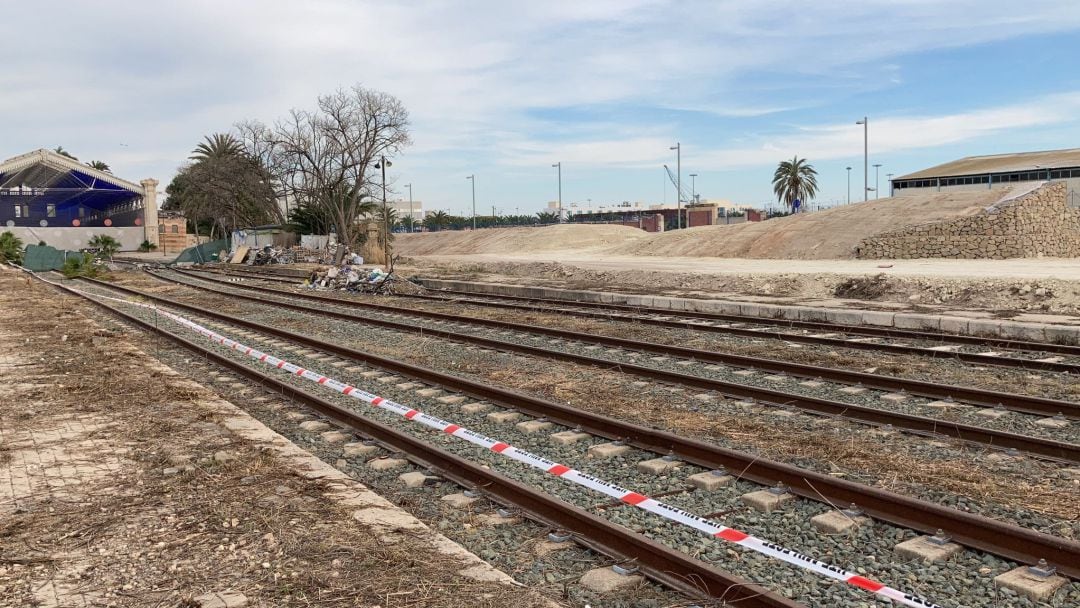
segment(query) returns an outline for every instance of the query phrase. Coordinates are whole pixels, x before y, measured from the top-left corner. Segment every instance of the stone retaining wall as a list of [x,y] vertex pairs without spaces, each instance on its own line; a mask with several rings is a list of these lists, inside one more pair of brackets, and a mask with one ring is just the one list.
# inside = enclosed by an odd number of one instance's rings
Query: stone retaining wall
[[1051,182],[1019,195],[998,202],[975,215],[912,226],[863,239],[856,247],[856,257],[874,259],[934,258],[989,259],[1048,257],[1080,257],[1080,209],[1069,208],[1066,201],[1067,188],[1065,182]]

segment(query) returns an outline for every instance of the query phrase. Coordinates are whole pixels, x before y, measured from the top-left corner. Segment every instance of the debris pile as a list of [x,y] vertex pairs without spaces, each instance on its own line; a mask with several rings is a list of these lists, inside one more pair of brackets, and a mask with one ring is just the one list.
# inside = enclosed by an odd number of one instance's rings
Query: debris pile
[[[392,294],[395,275],[384,271],[379,268],[370,269],[362,267],[358,264],[346,263],[339,266],[332,266],[324,271],[313,270],[305,284],[311,289],[328,289],[377,294]],[[361,265],[363,261],[359,256],[354,255],[350,261],[358,261]]]

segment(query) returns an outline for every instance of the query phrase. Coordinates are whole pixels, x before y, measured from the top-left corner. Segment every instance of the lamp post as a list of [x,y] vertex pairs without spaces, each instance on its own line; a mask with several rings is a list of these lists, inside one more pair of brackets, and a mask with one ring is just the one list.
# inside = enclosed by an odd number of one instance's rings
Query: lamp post
[[856,122],[855,124],[864,126],[864,202],[868,201],[868,194],[869,190],[868,181],[868,119],[865,115],[862,120]]
[[887,181],[889,182],[890,190],[890,197],[894,196],[893,195],[892,181],[892,177],[895,173],[887,173]]
[[846,169],[847,173],[847,204],[850,204],[851,201],[850,196],[850,174],[852,167],[847,165]]
[[560,224],[562,221],[562,206],[561,183],[561,161],[552,165],[553,168],[557,168],[558,180],[558,216],[557,220]]
[[415,221],[413,203],[413,198],[412,185],[411,183],[404,186],[409,189],[409,218],[410,216],[409,231],[411,232],[415,232]]
[[376,163],[375,168],[381,169],[382,193],[382,203],[384,230],[382,246],[383,244],[384,263],[389,270],[390,265],[389,250],[388,248],[390,227],[389,222],[389,216],[387,208],[386,187],[386,168],[393,165],[384,156],[380,156],[380,161]]
[[668,148],[677,152],[677,191],[676,195],[677,201],[677,228],[682,229],[681,187],[681,143],[677,142],[675,146]]
[[880,190],[879,187],[879,170],[882,165],[879,162],[873,165],[875,168],[875,199],[878,199]]
[[472,181],[472,227],[475,232],[476,228],[476,219],[475,196],[475,174],[469,176],[467,176],[466,179]]
[[692,195],[691,200],[693,204],[697,205],[696,184],[696,177],[699,175],[695,173],[688,174],[692,179]]

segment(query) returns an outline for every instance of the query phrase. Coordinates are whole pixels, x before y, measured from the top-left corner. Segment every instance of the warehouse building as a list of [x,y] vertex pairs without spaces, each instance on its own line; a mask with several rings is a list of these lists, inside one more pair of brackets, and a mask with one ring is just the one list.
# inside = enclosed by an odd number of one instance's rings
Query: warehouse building
[[1071,206],[1080,207],[1080,148],[1074,149],[967,157],[893,179],[891,185],[893,196],[901,196],[931,192],[988,189],[1014,186],[1026,182],[1065,181],[1067,185],[1067,200]]
[[76,160],[47,149],[39,150],[14,157],[0,163],[0,231],[11,231],[26,244],[43,242],[59,249],[76,250],[86,247],[89,240],[96,235],[108,235],[119,241],[123,250],[136,250],[145,239],[157,246],[159,233],[156,200],[157,179],[144,179],[138,184],[118,178],[110,173],[94,169]]

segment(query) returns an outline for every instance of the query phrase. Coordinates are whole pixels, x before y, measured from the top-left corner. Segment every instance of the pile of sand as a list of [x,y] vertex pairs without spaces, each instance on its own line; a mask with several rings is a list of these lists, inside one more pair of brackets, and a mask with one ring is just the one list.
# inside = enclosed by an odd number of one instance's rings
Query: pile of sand
[[936,193],[888,198],[760,222],[752,222],[727,226],[710,226],[650,235],[646,238],[612,247],[605,253],[623,255],[747,258],[818,259],[850,258],[854,256],[854,247],[863,239],[879,233],[912,225],[976,214],[1010,194],[1011,189],[997,189]]
[[879,233],[912,225],[976,214],[1011,194],[1012,188],[920,194],[888,198],[760,222],[694,228],[662,233],[646,233],[636,228],[611,225],[565,225],[525,228],[507,228],[400,235],[394,245],[398,253],[417,256],[433,255],[504,254],[518,256],[558,251],[567,253],[587,251],[592,254],[632,256],[810,259],[854,258],[854,248],[861,240]]
[[403,255],[517,254],[525,254],[552,251],[606,249],[615,245],[626,244],[645,238],[649,235],[637,228],[613,225],[579,225],[565,224],[548,226],[482,229],[475,231],[446,231],[397,235],[394,243],[395,251]]

